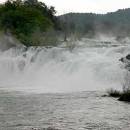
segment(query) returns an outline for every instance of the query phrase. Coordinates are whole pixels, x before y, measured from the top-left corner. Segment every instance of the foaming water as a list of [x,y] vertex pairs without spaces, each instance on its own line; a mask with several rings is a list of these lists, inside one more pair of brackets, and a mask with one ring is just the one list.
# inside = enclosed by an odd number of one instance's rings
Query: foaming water
[[3,130],[129,130],[130,126],[130,104],[117,101],[115,98],[105,97],[101,96],[105,93],[99,92],[84,92],[72,93],[60,94],[62,93],[56,94],[34,94],[30,94],[15,92],[8,92],[0,91],[0,117],[1,115],[0,122],[0,129]]
[[125,70],[119,60],[120,58],[124,56],[130,52],[130,46],[119,45],[114,48],[112,44],[108,46],[103,45],[99,47],[96,45],[91,46],[92,44],[83,43],[80,47],[75,48],[74,50],[70,51],[66,48],[57,47],[49,48],[38,47],[38,48],[33,47],[27,48],[12,48],[6,51],[0,53],[0,88],[3,89],[33,92],[64,92],[85,91],[106,90],[106,89],[114,87],[114,88],[121,89],[125,73]]

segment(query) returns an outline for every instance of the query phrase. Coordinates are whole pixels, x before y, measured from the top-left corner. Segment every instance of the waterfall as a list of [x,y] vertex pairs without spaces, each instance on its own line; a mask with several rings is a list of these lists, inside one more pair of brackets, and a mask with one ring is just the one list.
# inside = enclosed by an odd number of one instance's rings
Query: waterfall
[[96,44],[96,42],[89,42],[83,41],[79,43],[80,47],[76,47],[70,52],[69,49],[62,47],[54,47],[50,48],[40,47],[32,47],[28,48],[22,47],[16,48],[18,47],[13,47],[5,51],[0,51],[0,89],[14,90],[18,91],[49,92],[64,92],[85,91],[105,90],[113,87],[121,90],[123,79],[125,74],[125,70],[122,64],[119,60],[122,57],[126,55],[130,52],[130,46],[119,45],[119,44],[115,46],[111,43],[105,47],[105,43],[101,42]]

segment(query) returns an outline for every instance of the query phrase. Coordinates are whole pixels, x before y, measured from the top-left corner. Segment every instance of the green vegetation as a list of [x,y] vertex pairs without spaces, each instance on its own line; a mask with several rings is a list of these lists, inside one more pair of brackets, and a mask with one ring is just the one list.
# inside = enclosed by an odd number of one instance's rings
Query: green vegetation
[[[71,28],[70,32],[75,31],[79,33],[83,35],[82,36],[86,35],[91,38],[91,37],[95,36],[98,32],[103,34],[116,36],[117,38],[117,40],[119,40],[130,35],[130,8],[126,9],[118,10],[118,11],[105,14],[86,13],[70,13],[63,15],[59,16],[59,19],[65,23],[66,23],[66,26]],[[67,28],[65,29],[69,30]]]
[[127,90],[122,92],[112,89],[108,91],[108,95],[111,97],[113,97],[117,98],[121,101],[125,101],[130,102],[130,90]]
[[57,18],[55,16],[56,11],[55,11],[54,7],[48,7],[43,3],[36,0],[27,0],[23,1],[19,0],[9,0],[3,4],[0,5],[0,30],[4,32],[7,35],[11,35],[20,40],[23,44],[27,46],[31,46],[42,45],[44,42],[46,38],[46,32],[52,32],[53,30],[57,30],[58,28]]
[[4,32],[5,35],[9,35],[17,39],[26,46],[43,46],[41,45],[48,46],[53,46],[57,45],[59,37],[60,37],[60,41],[62,38],[65,42],[69,39],[73,38],[75,41],[80,39],[81,37],[86,36],[90,38],[93,38],[97,33],[98,32],[109,35],[109,34],[113,35],[117,37],[117,40],[120,40],[125,37],[128,37],[130,33],[130,9],[119,10],[115,12],[102,15],[103,14],[85,13],[71,13],[56,17],[56,15],[55,17],[56,12],[54,7],[49,7],[44,3],[37,0],[9,0],[4,3],[0,5],[0,32]]
[[121,101],[125,101],[130,102],[130,90],[123,92],[120,97],[119,100]]
[[107,91],[108,95],[112,97],[120,97],[122,94],[120,91],[112,89],[111,89]]

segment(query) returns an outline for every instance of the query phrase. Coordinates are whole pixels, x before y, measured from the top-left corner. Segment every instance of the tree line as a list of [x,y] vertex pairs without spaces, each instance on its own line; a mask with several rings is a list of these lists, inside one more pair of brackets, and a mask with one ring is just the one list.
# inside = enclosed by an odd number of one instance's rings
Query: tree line
[[53,30],[57,30],[60,28],[58,22],[57,18],[55,15],[56,12],[54,7],[53,6],[49,7],[44,3],[36,0],[24,0],[26,1],[18,0],[9,0],[4,3],[0,4],[0,29],[4,34],[13,36],[19,40],[25,45],[28,46],[34,45],[38,45],[42,44],[40,42],[45,40],[45,32],[51,31]]
[[130,35],[130,11],[129,7],[128,9],[119,10],[115,12],[105,14],[83,13],[71,13],[62,15],[57,17],[55,8],[53,6],[49,7],[44,3],[37,0],[8,0],[4,3],[0,4],[0,32],[1,32],[8,36],[8,35],[16,38],[17,39],[26,46],[52,45],[56,46],[58,42],[58,38],[61,36],[63,41],[67,41],[67,37],[72,37],[77,39],[86,35],[91,38],[91,37],[95,36],[97,32],[115,35],[117,36],[117,40],[119,40],[123,37],[128,36]]
[[66,23],[66,29],[70,30],[71,28],[71,32],[74,31],[79,33],[83,36],[84,35],[88,35],[86,36],[92,37],[98,33],[98,32],[104,34],[110,34],[118,37],[116,38],[119,39],[126,36],[126,37],[128,36],[129,38],[130,34],[130,8],[126,8],[128,9],[120,9],[115,12],[111,12],[106,14],[102,14],[88,13],[70,13],[59,16],[59,19],[65,23]]

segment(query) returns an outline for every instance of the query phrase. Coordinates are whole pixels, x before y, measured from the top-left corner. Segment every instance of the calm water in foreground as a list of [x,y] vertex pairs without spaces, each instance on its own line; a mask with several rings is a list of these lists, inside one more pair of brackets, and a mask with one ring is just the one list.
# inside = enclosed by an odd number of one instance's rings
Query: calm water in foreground
[[60,94],[37,94],[27,93],[11,92],[1,91],[0,94],[0,130],[31,130],[34,128],[37,130],[44,130],[49,127],[56,129],[63,130],[130,130],[130,105],[129,103],[121,102],[116,99],[108,97],[102,97],[103,93],[101,92],[82,92],[78,93]]

